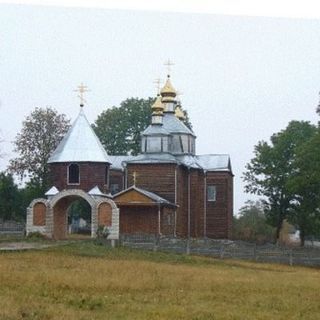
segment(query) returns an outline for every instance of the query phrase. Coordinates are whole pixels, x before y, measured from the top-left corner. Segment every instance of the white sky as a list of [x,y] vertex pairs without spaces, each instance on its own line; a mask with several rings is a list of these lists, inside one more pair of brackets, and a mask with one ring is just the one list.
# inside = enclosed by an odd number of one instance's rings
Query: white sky
[[[266,15],[297,17],[316,17],[315,1],[304,1],[300,9],[292,2],[281,5],[269,0],[270,7],[259,1],[196,1],[184,1],[184,7],[175,6],[177,1],[161,1],[162,7],[150,7],[149,1],[135,1],[136,7],[126,1],[108,1],[107,9],[104,1],[90,1],[96,8],[85,7],[89,1],[76,1],[80,8],[72,7],[74,2],[63,1],[70,7],[25,5],[36,1],[15,1],[24,5],[0,4],[0,130],[5,141],[1,146],[6,155],[0,162],[0,170],[5,169],[9,160],[13,155],[11,142],[20,130],[23,119],[36,107],[52,106],[74,119],[78,112],[78,101],[73,91],[80,82],[87,84],[91,90],[87,95],[88,106],[84,110],[92,123],[105,107],[119,104],[123,100],[129,97],[146,97],[155,95],[153,80],[159,76],[165,77],[164,61],[169,58],[175,62],[172,73],[172,83],[182,94],[182,104],[188,111],[197,137],[197,153],[230,153],[235,177],[235,213],[251,195],[244,194],[241,176],[245,165],[252,157],[253,146],[261,139],[267,139],[274,133],[285,128],[290,120],[309,120],[315,124],[319,119],[315,112],[320,86],[320,19],[236,16],[211,14],[212,12],[254,15]],[[41,1],[42,4],[61,4],[61,1]],[[128,8],[132,10],[117,10],[109,8]],[[216,8],[211,6],[212,2],[220,5]],[[168,13],[163,10],[183,11]],[[247,3],[243,7],[238,3]]]

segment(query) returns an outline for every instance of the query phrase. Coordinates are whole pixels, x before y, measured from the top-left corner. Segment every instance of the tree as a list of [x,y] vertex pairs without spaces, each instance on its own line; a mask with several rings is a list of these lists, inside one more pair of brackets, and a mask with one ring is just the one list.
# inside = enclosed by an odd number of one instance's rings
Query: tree
[[263,196],[264,207],[268,222],[272,225],[276,227],[276,238],[279,239],[280,230],[282,226],[283,220],[289,216],[292,202],[295,196],[290,189],[289,184],[289,180],[295,170],[294,163],[298,147],[313,136],[317,128],[306,121],[291,121],[288,125],[286,129],[272,135],[270,144],[264,141],[260,141],[254,148],[254,157],[246,166],[246,171],[243,177],[246,184],[245,191],[251,193]]
[[312,235],[319,234],[320,224],[320,129],[318,128],[317,133],[298,148],[296,158],[293,164],[295,170],[294,171],[289,180],[288,185],[290,191],[293,195],[292,206],[291,213],[288,220],[299,229],[300,233],[301,246],[304,245],[306,235]]
[[233,232],[234,238],[247,241],[262,242],[272,241],[275,232],[274,228],[267,224],[266,217],[263,208],[263,204],[259,201],[253,202],[255,201],[248,200],[243,207],[240,208],[238,216],[234,218],[233,228],[234,228]]
[[[102,112],[93,125],[94,130],[108,153],[114,155],[123,155],[130,154],[135,155],[140,152],[140,134],[150,123],[152,110],[151,106],[154,102],[154,98],[146,98],[148,99],[130,98],[120,103],[120,107],[113,107]],[[186,118],[185,122],[191,129],[191,124],[186,111],[184,111]]]
[[0,219],[4,220],[14,220],[21,219],[21,212],[20,207],[21,201],[19,191],[17,186],[14,182],[12,175],[2,172],[1,171],[0,176]]
[[9,167],[10,172],[19,175],[21,179],[28,177],[33,183],[38,184],[43,191],[48,187],[48,166],[47,162],[50,156],[69,128],[70,119],[69,121],[64,114],[59,114],[56,110],[49,107],[45,108],[37,108],[23,121],[21,132],[17,134],[14,143],[15,147],[14,151],[18,153],[19,157],[11,160]]

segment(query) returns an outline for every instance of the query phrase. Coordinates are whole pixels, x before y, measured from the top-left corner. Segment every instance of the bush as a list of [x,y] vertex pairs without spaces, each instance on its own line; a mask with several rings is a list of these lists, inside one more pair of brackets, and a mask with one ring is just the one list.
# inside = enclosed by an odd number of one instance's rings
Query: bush
[[39,232],[30,232],[27,236],[26,238],[32,240],[47,240],[47,237]]

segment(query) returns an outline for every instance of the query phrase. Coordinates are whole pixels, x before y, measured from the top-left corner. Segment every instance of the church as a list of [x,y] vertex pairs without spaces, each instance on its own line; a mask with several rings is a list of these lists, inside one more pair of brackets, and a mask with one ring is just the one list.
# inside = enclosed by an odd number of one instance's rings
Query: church
[[35,199],[27,209],[27,232],[41,232],[50,238],[63,239],[67,237],[67,209],[76,198],[86,199],[91,208],[91,237],[95,236],[99,226],[107,226],[110,232],[109,239],[118,239],[119,234],[132,234],[137,233],[188,238],[230,238],[232,230],[233,206],[233,176],[229,154],[214,154],[196,155],[196,134],[183,123],[184,115],[177,100],[177,93],[168,74],[165,84],[150,107],[152,111],[151,123],[141,134],[141,153],[135,156],[129,155],[118,156],[108,155],[93,130],[85,115],[82,103],[80,107],[80,112],[73,124],[48,161],[50,169],[52,187],[46,194],[47,198]]

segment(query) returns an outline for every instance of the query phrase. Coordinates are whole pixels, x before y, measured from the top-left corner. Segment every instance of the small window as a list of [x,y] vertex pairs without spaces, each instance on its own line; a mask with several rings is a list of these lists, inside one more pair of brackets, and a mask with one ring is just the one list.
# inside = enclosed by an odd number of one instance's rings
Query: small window
[[209,185],[207,187],[207,200],[210,201],[216,201],[216,187],[217,186]]
[[68,184],[79,184],[80,182],[79,165],[75,164],[70,164],[68,168]]

